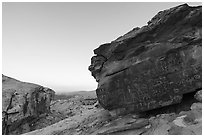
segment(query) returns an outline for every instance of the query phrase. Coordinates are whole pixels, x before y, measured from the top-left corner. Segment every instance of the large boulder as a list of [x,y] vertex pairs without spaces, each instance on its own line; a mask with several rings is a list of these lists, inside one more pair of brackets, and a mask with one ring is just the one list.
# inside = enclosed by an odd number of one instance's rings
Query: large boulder
[[141,28],[136,28],[124,35],[109,43],[101,45],[100,47],[94,50],[94,54],[96,54],[91,60],[91,64],[88,69],[92,72],[92,76],[98,81],[98,86],[96,91],[99,102],[101,106],[108,110],[117,114],[121,114],[131,112],[139,112],[153,109],[181,102],[182,95],[196,90],[202,87],[202,26],[202,6],[195,7],[191,7],[185,4],[167,10],[161,11],[149,21],[147,25]]
[[5,134],[21,134],[30,131],[30,127],[33,121],[37,119],[42,115],[49,113],[50,109],[50,103],[54,96],[54,91],[48,88],[43,87],[35,84],[18,81],[18,80],[2,75],[2,111],[3,115],[2,120],[3,118],[2,127],[2,133]]

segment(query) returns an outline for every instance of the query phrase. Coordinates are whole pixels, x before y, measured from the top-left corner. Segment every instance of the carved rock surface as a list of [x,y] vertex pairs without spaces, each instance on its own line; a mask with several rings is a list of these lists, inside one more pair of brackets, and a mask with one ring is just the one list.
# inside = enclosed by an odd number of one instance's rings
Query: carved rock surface
[[109,43],[101,45],[100,47],[94,50],[94,54],[96,54],[91,60],[91,64],[88,69],[92,72],[92,76],[98,81],[98,86],[96,91],[99,102],[101,106],[108,110],[113,111],[117,114],[121,114],[134,111],[139,112],[174,104],[180,102],[183,94],[202,88],[202,41],[202,6],[195,7],[191,7],[185,4],[167,10],[161,11],[149,21],[147,25],[141,28],[136,28],[124,35]]
[[50,112],[50,103],[54,96],[55,92],[53,90],[35,84],[18,81],[18,80],[2,75],[2,114],[3,112],[2,119],[3,119],[2,126],[2,133],[5,134],[20,134],[31,131],[30,130],[30,125],[33,121],[37,119],[42,115]]

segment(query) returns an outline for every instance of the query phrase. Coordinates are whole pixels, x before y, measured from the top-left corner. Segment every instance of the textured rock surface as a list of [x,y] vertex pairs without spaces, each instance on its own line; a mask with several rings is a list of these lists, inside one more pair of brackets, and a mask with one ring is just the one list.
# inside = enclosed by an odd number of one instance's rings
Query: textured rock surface
[[19,81],[9,77],[2,75],[2,108],[3,116],[2,114],[3,121],[2,126],[2,133],[5,134],[19,134],[23,133],[28,132],[32,129],[30,124],[35,120],[39,118],[43,115],[50,112],[50,103],[54,96],[54,91],[48,88],[43,87],[38,85]]
[[202,102],[202,90],[199,90],[194,96],[198,101]]
[[191,7],[185,4],[167,10],[161,11],[149,21],[147,25],[141,28],[136,28],[112,42],[105,44],[94,50],[96,56],[92,57],[89,69],[92,73],[92,75],[98,83],[98,87],[96,91],[99,102],[101,106],[116,114],[121,114],[133,111],[139,112],[161,107],[181,102],[183,94],[194,91],[201,88],[202,60],[202,6],[195,7]]

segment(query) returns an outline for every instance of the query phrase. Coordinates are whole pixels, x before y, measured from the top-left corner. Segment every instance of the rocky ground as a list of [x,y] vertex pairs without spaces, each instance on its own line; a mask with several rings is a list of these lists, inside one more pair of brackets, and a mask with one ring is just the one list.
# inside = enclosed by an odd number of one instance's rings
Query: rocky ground
[[[86,97],[80,96],[74,96],[67,100],[63,100],[53,101],[53,104],[51,106],[52,113],[46,117],[47,121],[52,120],[57,118],[56,123],[41,129],[26,133],[26,135],[94,135],[98,134],[107,135],[107,134],[112,135],[182,135],[202,135],[202,104],[200,99],[199,101],[193,98],[191,93],[181,104],[179,104],[150,111],[145,113],[135,114],[134,113],[123,116],[112,116],[108,111],[104,109],[96,102],[95,97],[90,102],[90,97],[87,101]],[[203,95],[199,96],[196,94],[195,96],[197,99]],[[60,115],[62,120],[58,120]],[[189,101],[191,103],[185,103]],[[56,116],[55,118],[54,113]],[[198,92],[201,93],[201,91]]]

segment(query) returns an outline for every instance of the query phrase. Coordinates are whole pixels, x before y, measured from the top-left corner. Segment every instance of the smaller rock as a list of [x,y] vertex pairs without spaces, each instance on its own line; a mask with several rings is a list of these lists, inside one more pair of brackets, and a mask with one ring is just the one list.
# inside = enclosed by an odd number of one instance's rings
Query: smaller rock
[[150,124],[146,126],[144,127],[146,128],[151,128],[151,124]]
[[133,113],[132,118],[137,119],[141,116],[138,114],[134,114]]
[[156,117],[153,116],[149,118],[149,121],[153,121]]
[[118,133],[119,132],[123,132],[128,130],[139,129],[145,127],[149,125],[149,121],[146,119],[141,119],[141,120],[129,125],[112,126],[114,127],[107,129],[106,129],[98,133],[100,135],[113,135]]
[[190,130],[183,128],[185,127],[176,126],[177,125],[173,126],[168,130],[170,132],[167,134],[172,135],[193,135],[193,132]]
[[180,127],[186,127],[186,125],[184,123],[184,118],[188,115],[182,115],[184,116],[177,117],[173,122],[174,124]]
[[191,110],[202,110],[202,103],[193,103],[191,106]]
[[136,119],[132,119],[126,122],[128,123],[125,124],[131,124],[137,121]]
[[194,114],[193,113],[189,113],[186,117],[183,118],[185,119],[183,119],[185,123],[191,124],[195,124],[198,123],[194,120],[196,119]]
[[76,131],[78,132],[82,130],[83,129],[77,128]]
[[[186,115],[188,113],[185,111],[181,111],[179,114],[179,116]],[[192,106],[191,105],[191,107],[192,107]]]
[[202,90],[199,90],[194,96],[194,98],[200,102],[202,102]]
[[98,101],[94,104],[94,107],[98,108],[102,108]]

